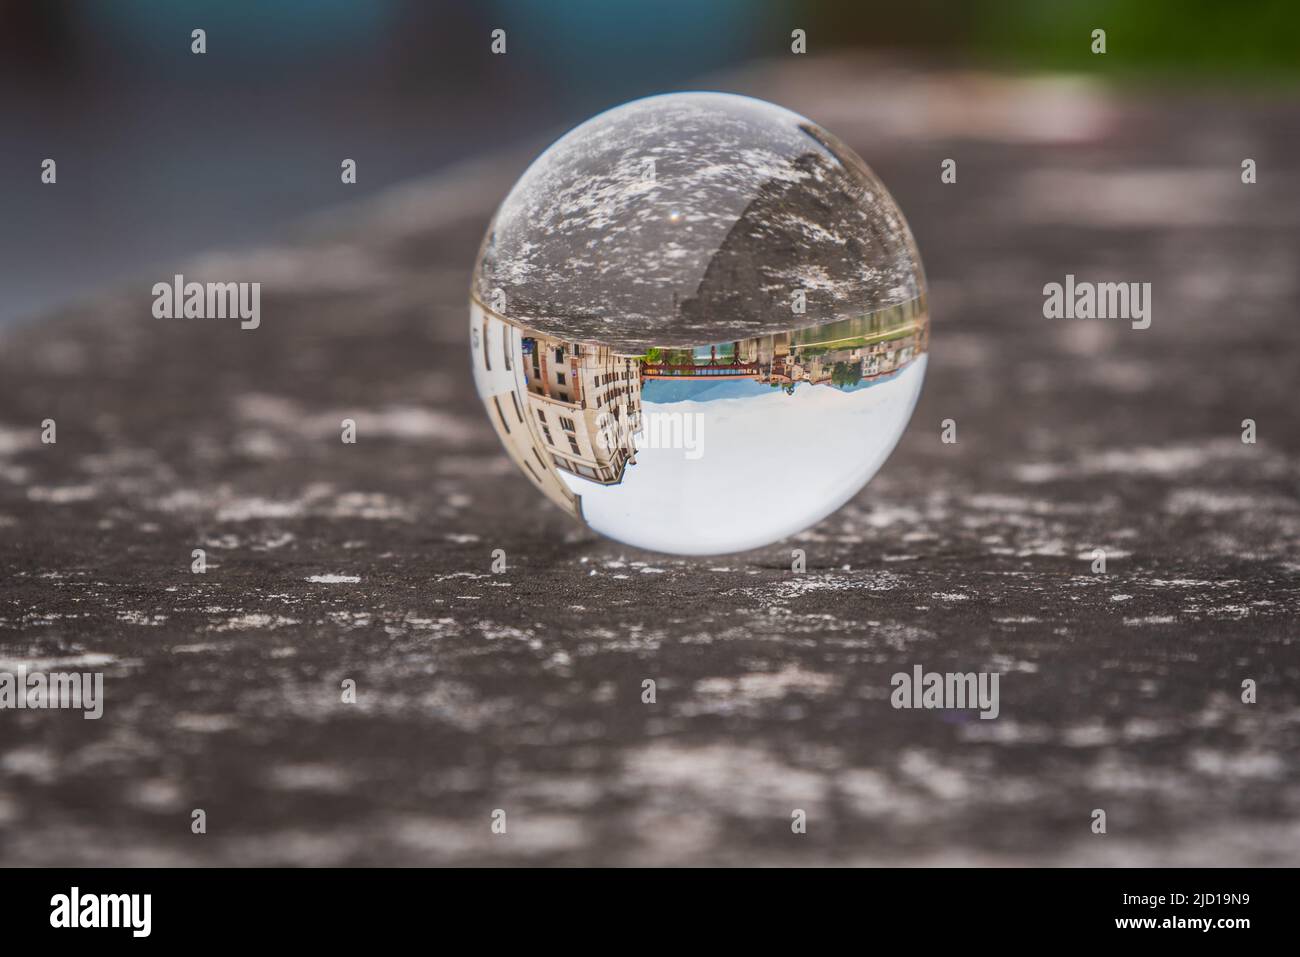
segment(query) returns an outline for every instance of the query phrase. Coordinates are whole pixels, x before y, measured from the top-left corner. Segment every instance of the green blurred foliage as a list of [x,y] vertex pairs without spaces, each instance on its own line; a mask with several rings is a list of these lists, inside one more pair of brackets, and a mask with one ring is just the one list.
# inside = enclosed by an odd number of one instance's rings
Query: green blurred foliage
[[[798,0],[784,0],[789,17],[809,22],[810,38],[827,37],[832,45],[907,51],[923,57],[930,54],[996,66],[1037,70],[1080,71],[1118,79],[1169,78],[1189,82],[1252,81],[1293,83],[1300,79],[1300,0],[910,0],[906,4],[877,2],[804,4]],[[1107,54],[1093,55],[1091,32],[1098,27],[1106,31]]]
[[[1003,0],[979,4],[988,14],[977,21],[972,48],[1016,65],[1125,74],[1276,78],[1300,77],[1300,3],[1295,0],[1103,0],[1059,2],[1040,0]],[[1106,30],[1107,51],[1104,56],[1091,53],[1091,34],[1094,27]]]

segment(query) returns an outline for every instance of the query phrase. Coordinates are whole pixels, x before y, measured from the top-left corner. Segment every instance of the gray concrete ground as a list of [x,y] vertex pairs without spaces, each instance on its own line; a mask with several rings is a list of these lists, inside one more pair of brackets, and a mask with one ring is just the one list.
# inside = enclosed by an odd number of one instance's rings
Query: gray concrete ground
[[[700,560],[634,552],[592,535],[543,501],[507,461],[472,389],[466,346],[468,273],[487,217],[530,155],[492,156],[313,224],[296,244],[211,255],[183,272],[263,281],[262,328],[152,319],[150,287],[174,268],[0,338],[0,667],[105,672],[104,718],[53,711],[0,712],[0,861],[6,864],[1300,864],[1300,661],[1296,641],[1300,562],[1300,332],[1296,327],[1300,116],[1294,100],[1112,92],[1075,83],[859,69],[830,61],[817,74],[764,66],[727,83],[813,117],[862,153],[908,213],[929,273],[934,324],[928,381],[909,431],[879,476],[846,508],[798,538],[751,554]],[[889,676],[919,664],[932,671],[1001,671],[1000,717],[891,709]],[[1117,320],[1046,321],[1041,287],[1066,276],[1153,283],[1153,326],[1140,332]],[[1240,184],[1241,158],[1259,161],[1259,183]],[[958,183],[939,183],[943,158],[958,159]],[[359,423],[356,446],[338,441],[344,417]],[[39,443],[42,419],[57,420],[57,445]],[[208,573],[190,574],[194,547],[207,549]],[[1108,551],[1107,575],[1091,574],[1092,549]],[[507,551],[508,572],[489,574],[492,549]],[[958,443],[940,443],[942,419],[957,420]],[[791,548],[808,552],[807,573],[790,572]],[[1108,834],[1090,833],[1094,808],[1107,810]],[[191,834],[192,809],[207,812],[207,834]],[[807,834],[791,833],[793,809],[807,811]],[[1258,443],[1242,444],[1244,418],[1257,421]],[[340,702],[340,683],[356,680],[357,703]],[[490,831],[495,808],[507,810],[507,834]],[[1239,700],[1246,678],[1258,682],[1258,703]],[[640,701],[645,678],[657,681],[657,704]]]

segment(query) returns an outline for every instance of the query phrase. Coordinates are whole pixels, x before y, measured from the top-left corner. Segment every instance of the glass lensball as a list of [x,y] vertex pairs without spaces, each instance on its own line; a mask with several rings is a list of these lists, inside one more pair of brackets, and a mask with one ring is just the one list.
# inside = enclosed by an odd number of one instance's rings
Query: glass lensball
[[471,288],[471,348],[476,386],[505,448],[527,477],[552,502],[600,533],[634,546],[677,554],[716,554],[760,547],[807,528],[845,504],[877,472],[901,436],[920,392],[926,365],[929,325],[925,280],[917,249],[900,209],[863,160],[831,134],[797,114],[758,99],[715,93],[681,93],[638,100],[600,114],[569,132],[536,159],[503,200],[482,243]]

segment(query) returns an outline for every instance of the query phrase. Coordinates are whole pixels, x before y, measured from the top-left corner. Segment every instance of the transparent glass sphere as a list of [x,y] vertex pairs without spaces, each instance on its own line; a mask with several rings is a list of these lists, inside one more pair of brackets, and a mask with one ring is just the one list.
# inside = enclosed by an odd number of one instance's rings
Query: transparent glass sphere
[[854,152],[818,125],[783,108],[751,98],[717,93],[682,93],[637,100],[601,114],[570,131],[536,159],[503,200],[482,243],[471,288],[471,348],[476,386],[506,450],[534,486],[558,506],[602,534],[634,546],[677,554],[717,554],[763,546],[807,528],[844,504],[875,475],[901,436],[920,392],[927,360],[929,321],[922,264],[903,215],[880,181]]

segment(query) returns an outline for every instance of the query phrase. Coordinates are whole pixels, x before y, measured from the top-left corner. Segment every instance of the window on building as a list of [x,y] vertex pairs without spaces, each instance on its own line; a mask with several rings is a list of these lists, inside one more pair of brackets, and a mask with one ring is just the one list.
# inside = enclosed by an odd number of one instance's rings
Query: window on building
[[574,421],[568,417],[560,416],[560,424],[562,428],[569,432],[576,432]]
[[566,380],[565,373],[557,371],[556,374],[556,380],[558,384],[562,385],[566,385]]
[[544,410],[540,408],[537,408],[537,414],[540,421],[545,424],[546,422],[546,416]]
[[543,426],[543,430],[544,436],[548,444],[554,445],[555,444],[549,429],[547,426]]
[[555,349],[555,362],[558,364],[562,364],[564,361],[564,351],[562,347]]
[[573,437],[569,437],[569,444],[574,455],[580,454],[580,449],[576,441]]

